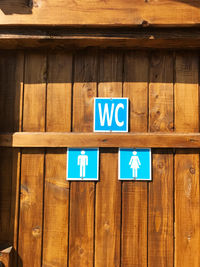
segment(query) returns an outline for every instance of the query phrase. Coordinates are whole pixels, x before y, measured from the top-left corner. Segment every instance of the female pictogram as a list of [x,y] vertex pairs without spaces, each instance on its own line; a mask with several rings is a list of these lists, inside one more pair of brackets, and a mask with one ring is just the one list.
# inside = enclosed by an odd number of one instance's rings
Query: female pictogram
[[141,164],[138,155],[137,157],[137,152],[135,151],[133,151],[133,155],[130,160],[129,164],[131,169],[132,169],[132,176],[133,178],[137,178],[137,171],[140,167]]

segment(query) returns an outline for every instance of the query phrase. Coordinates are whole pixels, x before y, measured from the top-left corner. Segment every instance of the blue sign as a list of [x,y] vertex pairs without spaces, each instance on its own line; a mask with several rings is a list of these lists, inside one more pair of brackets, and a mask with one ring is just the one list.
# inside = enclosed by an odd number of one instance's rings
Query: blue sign
[[67,153],[67,180],[71,180],[71,181],[75,180],[79,180],[83,181],[88,180],[86,181],[98,180],[99,168],[99,149],[97,148],[68,148]]
[[118,169],[119,175],[119,180],[151,180],[151,149],[146,148],[144,149],[136,149],[120,148],[119,151],[119,171]]
[[94,132],[128,132],[128,98],[95,98],[94,101]]

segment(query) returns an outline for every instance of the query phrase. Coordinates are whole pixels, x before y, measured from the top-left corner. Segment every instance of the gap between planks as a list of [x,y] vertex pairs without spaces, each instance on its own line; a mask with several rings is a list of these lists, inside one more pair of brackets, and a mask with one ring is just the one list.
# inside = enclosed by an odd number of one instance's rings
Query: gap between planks
[[134,147],[143,148],[147,147],[152,148],[200,148],[200,133],[71,133],[45,132],[17,132],[13,133],[5,133],[0,134],[0,146],[3,147],[70,147]]

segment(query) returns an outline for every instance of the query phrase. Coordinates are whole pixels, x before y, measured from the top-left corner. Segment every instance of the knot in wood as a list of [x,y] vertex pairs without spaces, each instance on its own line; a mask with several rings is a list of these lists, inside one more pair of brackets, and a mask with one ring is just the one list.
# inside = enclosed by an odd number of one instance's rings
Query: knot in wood
[[80,247],[79,252],[81,255],[84,253],[84,249],[82,248],[81,249]]
[[158,164],[158,168],[162,169],[163,167],[163,162],[159,162]]
[[33,228],[32,231],[32,235],[36,237],[41,235],[41,228],[38,226],[37,226]]
[[110,227],[109,222],[106,221],[104,225],[104,229],[107,231],[109,231]]
[[189,170],[191,174],[195,174],[195,168],[191,167]]
[[88,88],[87,91],[87,96],[89,97],[93,97],[93,90],[90,88]]
[[149,22],[145,20],[143,20],[141,25],[143,26],[141,27],[148,27],[149,26]]

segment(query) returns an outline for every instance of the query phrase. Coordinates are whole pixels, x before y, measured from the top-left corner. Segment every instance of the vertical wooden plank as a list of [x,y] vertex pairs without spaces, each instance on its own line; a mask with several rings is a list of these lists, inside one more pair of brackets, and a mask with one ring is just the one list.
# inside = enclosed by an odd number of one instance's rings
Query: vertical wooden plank
[[[24,149],[22,152],[21,167],[21,183],[20,206],[19,234],[18,249],[19,254],[18,263],[19,266],[41,266],[41,260],[42,228],[43,220],[43,187],[44,165],[44,149]],[[28,53],[25,58],[24,96],[23,131],[45,131],[45,106],[46,84],[46,57],[44,54],[34,53]]]
[[[147,183],[143,182],[123,182],[122,187],[122,239],[121,250],[122,254],[121,259],[122,266],[132,267],[135,266],[147,266]],[[146,53],[133,51],[135,52],[126,52],[124,62],[124,77],[123,96],[129,97],[130,103],[130,132],[146,132],[148,124],[147,118],[148,100],[148,68],[149,62]]]
[[[12,194],[11,199],[12,197],[11,210],[11,225],[13,225],[13,232],[11,229],[11,233],[13,236],[13,263],[12,261],[13,266],[17,266],[18,241],[19,216],[19,206],[20,188],[19,190],[20,184],[20,175],[21,169],[20,171],[21,163],[21,149],[19,148],[15,148],[17,149],[12,149],[13,154],[12,155],[12,187],[11,185]],[[15,92],[14,115],[15,117],[13,126],[14,127],[14,131],[18,131],[21,132],[22,130],[22,122],[23,100],[23,92],[24,70],[24,52],[18,52],[17,55],[17,61],[18,63],[15,69],[16,73],[15,82]]]
[[69,132],[71,129],[71,95],[72,83],[71,85],[72,79],[72,54],[70,53],[66,54],[66,53],[59,52],[59,53],[50,54],[48,58],[48,72],[47,101],[47,108],[46,129],[47,131],[58,132]]
[[[70,221],[69,244],[69,266],[86,266],[88,267],[93,266],[94,246],[94,196],[95,186],[93,182],[71,182],[70,191]],[[75,54],[75,61],[73,95],[73,126],[72,128],[74,132],[93,132],[93,99],[96,95],[97,91],[97,67],[98,59],[96,51],[84,50]]]
[[[7,132],[20,131],[21,127],[21,107],[23,84],[23,69],[24,57],[22,52],[10,52],[1,51],[0,54],[0,132]],[[18,203],[19,193],[18,189],[19,183],[19,160],[20,156],[19,149],[4,149],[2,148],[0,153],[1,157],[0,164],[0,243],[1,241],[12,243],[15,250],[17,249],[18,209]]]
[[43,266],[67,266],[68,236],[68,216],[69,194],[69,185],[66,181],[66,149],[60,149],[56,150],[49,150],[46,154],[45,175],[45,190],[44,213],[44,228],[43,251]]
[[[167,267],[173,266],[173,157],[172,150],[167,150],[163,151],[155,150],[153,156],[153,181],[149,185],[149,213],[148,220],[148,267],[164,266]],[[149,100],[149,113],[150,117],[149,122],[150,132],[173,132],[173,54],[169,52],[156,52],[151,54],[150,69]]]
[[[177,150],[177,154],[175,156],[175,267],[182,266],[200,266],[200,260],[199,252],[200,246],[200,238],[199,234],[200,222],[199,205],[200,207],[199,184],[199,154],[194,150],[189,151],[183,150]],[[175,127],[177,132],[199,132],[199,81],[198,77],[199,73],[199,58],[197,53],[184,52],[186,53],[176,53],[176,62],[175,66],[176,70],[175,93]]]
[[11,223],[10,225],[11,219],[11,212],[10,208],[11,204],[11,196],[12,176],[12,149],[10,148],[0,148],[0,200],[0,243],[5,242],[12,242],[11,230],[13,234],[13,229],[11,229]]
[[[95,229],[95,267],[106,266],[120,266],[120,240],[121,218],[121,184],[118,180],[117,165],[118,167],[118,154],[113,150],[106,151],[102,151],[100,157],[100,182],[96,186],[96,196]],[[122,97],[122,54],[109,51],[101,53],[100,58],[100,77],[98,89],[98,97]]]
[[44,54],[40,54],[35,53],[35,54],[26,54],[25,71],[24,98],[23,131],[45,131],[45,106],[46,84],[46,57]]
[[[43,255],[43,266],[53,266],[62,267],[67,266],[68,236],[68,217],[69,195],[69,185],[66,179],[66,149],[57,149],[53,150],[48,150],[46,154],[45,175],[45,189],[44,212]],[[68,132],[71,130],[71,88],[72,66],[72,54],[56,53],[48,55],[48,74],[47,97],[47,126],[46,130],[49,131],[59,132],[63,131]]]

